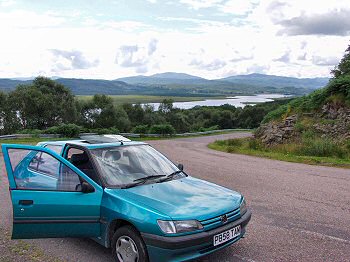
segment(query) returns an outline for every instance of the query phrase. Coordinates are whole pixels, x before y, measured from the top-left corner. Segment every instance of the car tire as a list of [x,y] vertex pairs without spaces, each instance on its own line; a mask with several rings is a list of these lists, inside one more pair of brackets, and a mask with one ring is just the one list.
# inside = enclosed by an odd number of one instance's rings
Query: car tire
[[111,245],[112,250],[112,254],[114,261],[119,262],[149,262],[146,246],[140,234],[134,227],[130,226],[123,226],[117,229],[112,238]]

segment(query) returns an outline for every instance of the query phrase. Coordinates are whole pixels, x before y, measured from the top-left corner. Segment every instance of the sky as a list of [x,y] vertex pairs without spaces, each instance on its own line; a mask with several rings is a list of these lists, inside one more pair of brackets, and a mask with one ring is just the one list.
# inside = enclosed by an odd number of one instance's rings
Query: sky
[[349,0],[195,0],[73,0],[0,0],[0,78],[17,78],[38,76],[107,79],[116,79],[122,77],[137,75],[149,75],[165,72],[178,72],[190,74],[210,79],[216,79],[241,74],[259,73],[298,77],[329,77],[329,73],[339,61],[350,42],[350,9]]

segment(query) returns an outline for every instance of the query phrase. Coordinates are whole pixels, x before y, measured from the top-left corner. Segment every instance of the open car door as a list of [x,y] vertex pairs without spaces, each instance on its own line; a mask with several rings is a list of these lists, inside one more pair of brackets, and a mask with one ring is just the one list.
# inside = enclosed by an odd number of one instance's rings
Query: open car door
[[9,186],[13,208],[13,228],[12,239],[27,238],[75,237],[96,237],[100,236],[100,206],[103,192],[102,188],[82,172],[65,159],[49,149],[37,146],[2,144],[2,150],[3,154],[9,181]]

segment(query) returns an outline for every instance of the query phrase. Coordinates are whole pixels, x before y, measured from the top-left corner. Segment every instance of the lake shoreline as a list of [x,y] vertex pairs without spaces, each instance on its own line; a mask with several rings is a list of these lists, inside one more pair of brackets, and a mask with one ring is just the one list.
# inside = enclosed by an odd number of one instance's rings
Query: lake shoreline
[[[207,98],[203,100],[181,101],[175,101],[174,99],[173,106],[174,108],[185,109],[190,109],[197,106],[220,106],[225,104],[234,105],[232,106],[243,108],[248,105],[254,105],[263,103],[267,102],[271,102],[279,99],[283,99],[290,98],[290,95],[276,94],[257,94],[255,95],[251,95],[231,96],[212,98]],[[143,103],[140,105],[152,105],[157,111],[160,104],[159,101],[155,103]]]

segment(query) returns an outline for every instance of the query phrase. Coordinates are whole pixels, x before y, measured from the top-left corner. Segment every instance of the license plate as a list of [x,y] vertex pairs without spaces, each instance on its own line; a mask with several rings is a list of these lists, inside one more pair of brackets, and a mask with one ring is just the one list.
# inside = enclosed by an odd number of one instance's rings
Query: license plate
[[231,229],[221,233],[214,236],[213,240],[214,246],[216,246],[229,241],[230,240],[235,238],[241,234],[241,225],[239,225]]

